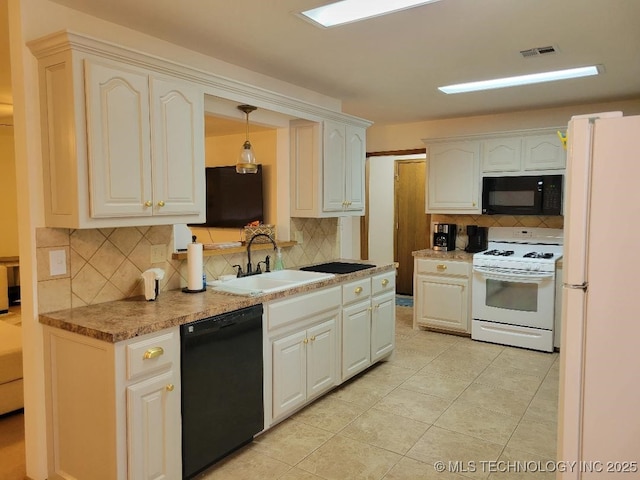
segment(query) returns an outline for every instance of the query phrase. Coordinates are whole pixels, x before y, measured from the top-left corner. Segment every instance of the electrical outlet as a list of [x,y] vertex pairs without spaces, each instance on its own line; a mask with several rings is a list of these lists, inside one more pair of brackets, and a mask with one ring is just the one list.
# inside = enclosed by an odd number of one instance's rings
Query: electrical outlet
[[151,245],[150,252],[150,260],[152,264],[165,262],[167,252],[166,245]]
[[464,225],[457,225],[457,234],[460,235],[464,235],[466,231],[466,226]]

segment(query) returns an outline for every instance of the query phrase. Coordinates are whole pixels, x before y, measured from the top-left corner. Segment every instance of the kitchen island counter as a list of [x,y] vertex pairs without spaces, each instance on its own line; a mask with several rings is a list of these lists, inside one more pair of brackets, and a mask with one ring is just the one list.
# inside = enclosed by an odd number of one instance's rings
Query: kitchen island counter
[[[253,305],[283,298],[363,278],[396,269],[395,263],[377,265],[372,268],[351,273],[337,275],[328,279],[272,293],[253,296],[241,296],[209,290],[199,293],[184,293],[180,290],[162,291],[155,301],[147,301],[141,296],[75,308],[39,314],[40,323],[104,341],[114,343],[209,317],[236,310]],[[354,260],[339,260],[347,263]]]

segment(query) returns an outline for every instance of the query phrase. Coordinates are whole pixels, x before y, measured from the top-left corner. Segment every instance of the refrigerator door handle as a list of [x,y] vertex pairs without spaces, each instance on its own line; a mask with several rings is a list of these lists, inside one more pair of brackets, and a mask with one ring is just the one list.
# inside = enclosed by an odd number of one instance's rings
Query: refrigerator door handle
[[586,292],[588,288],[588,283],[576,284],[569,284],[563,283],[563,288],[578,290],[582,290]]

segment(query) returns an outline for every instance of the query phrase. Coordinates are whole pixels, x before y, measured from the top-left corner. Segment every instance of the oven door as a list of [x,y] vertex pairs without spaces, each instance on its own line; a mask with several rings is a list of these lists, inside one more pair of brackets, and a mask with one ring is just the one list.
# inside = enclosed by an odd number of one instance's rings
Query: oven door
[[519,271],[473,266],[472,313],[473,319],[519,326],[552,330],[554,322],[555,278],[555,272],[541,272]]

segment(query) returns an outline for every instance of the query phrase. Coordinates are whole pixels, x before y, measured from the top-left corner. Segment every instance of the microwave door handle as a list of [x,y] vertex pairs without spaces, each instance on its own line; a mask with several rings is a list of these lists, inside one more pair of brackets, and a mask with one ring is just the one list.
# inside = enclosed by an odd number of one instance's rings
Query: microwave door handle
[[477,272],[486,278],[501,281],[508,281],[524,283],[539,283],[554,276],[555,272],[543,272],[531,273],[515,274],[512,272],[507,273],[503,271],[481,267],[473,267],[473,271]]

